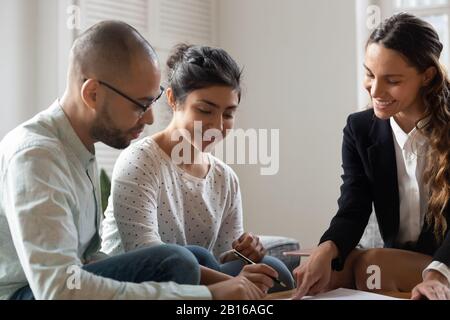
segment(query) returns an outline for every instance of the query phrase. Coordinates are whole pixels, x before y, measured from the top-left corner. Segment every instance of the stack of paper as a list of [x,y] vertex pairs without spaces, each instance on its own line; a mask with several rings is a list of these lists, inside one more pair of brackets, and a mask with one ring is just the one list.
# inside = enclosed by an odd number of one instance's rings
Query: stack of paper
[[349,289],[341,288],[339,289],[333,290],[325,293],[314,296],[306,296],[301,300],[402,300],[400,299],[391,297],[383,295],[367,292]]

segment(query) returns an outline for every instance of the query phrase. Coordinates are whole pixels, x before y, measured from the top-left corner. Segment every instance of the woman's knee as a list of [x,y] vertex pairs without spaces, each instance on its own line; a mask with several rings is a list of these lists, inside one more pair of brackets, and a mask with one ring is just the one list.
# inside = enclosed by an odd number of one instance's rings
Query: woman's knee
[[381,256],[382,256],[385,249],[379,248],[373,248],[375,249],[370,249],[362,251],[355,259],[355,264],[354,262],[355,267],[366,267],[372,265],[380,260]]
[[271,292],[281,291],[284,290],[293,289],[295,286],[294,280],[292,275],[288,268],[282,261],[277,258],[270,256],[266,256],[262,259],[261,263],[263,263],[271,267],[277,271],[279,279],[287,286],[285,287],[281,286],[277,284],[276,283],[273,289],[276,291],[271,290]]
[[422,277],[422,270],[431,262],[432,258],[428,256],[414,252],[396,249],[382,248],[378,249],[371,249],[364,252],[359,256],[355,264],[354,271],[356,287],[361,290],[370,290],[374,291],[378,290],[395,291],[410,291],[415,285],[421,281]]
[[220,270],[221,272],[231,276],[234,277],[238,275],[242,270],[245,265],[245,264],[243,261],[239,260],[233,260],[220,265]]
[[355,259],[353,270],[355,281],[355,285],[357,289],[362,290],[373,290],[380,289],[381,283],[381,265],[383,258],[385,249],[379,248],[365,250],[360,253]]
[[200,283],[200,267],[198,262],[196,258],[191,251],[187,249],[182,246],[171,244],[164,244],[159,247],[160,253],[165,257],[165,261],[164,268],[173,274],[174,280],[172,281],[182,284],[189,284],[196,285]]
[[221,268],[220,267],[216,259],[210,251],[203,247],[199,246],[192,245],[188,245],[184,247],[191,252],[195,257],[200,265],[201,265],[214,270],[218,270]]

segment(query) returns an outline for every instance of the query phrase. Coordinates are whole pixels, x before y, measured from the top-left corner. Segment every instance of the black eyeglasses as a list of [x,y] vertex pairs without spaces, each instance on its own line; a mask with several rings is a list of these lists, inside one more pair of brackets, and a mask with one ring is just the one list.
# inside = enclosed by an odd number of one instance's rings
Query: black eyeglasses
[[[160,92],[158,96],[152,99],[146,103],[144,104],[130,97],[124,93],[114,87],[103,81],[98,80],[99,83],[110,89],[136,105],[141,108],[141,112],[140,115],[144,114],[151,106],[153,104],[160,98],[165,90],[165,88],[161,86],[160,87]],[[86,81],[87,79],[83,80]]]

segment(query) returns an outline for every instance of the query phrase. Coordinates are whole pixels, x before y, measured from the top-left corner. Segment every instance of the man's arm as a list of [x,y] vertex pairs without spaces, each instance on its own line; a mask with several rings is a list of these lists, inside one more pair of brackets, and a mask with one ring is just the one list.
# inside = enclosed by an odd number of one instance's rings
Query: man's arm
[[[82,264],[77,254],[78,244],[78,233],[73,220],[70,204],[75,195],[70,192],[68,165],[57,153],[49,148],[37,148],[20,152],[13,157],[9,165],[4,184],[6,214],[13,239],[14,245],[27,279],[36,299],[196,299],[211,299],[211,294],[205,286],[178,285],[174,283],[161,283],[149,282],[138,284],[118,281],[98,276],[81,269]],[[67,285],[78,281],[79,285]],[[77,281],[73,282],[75,276]]]

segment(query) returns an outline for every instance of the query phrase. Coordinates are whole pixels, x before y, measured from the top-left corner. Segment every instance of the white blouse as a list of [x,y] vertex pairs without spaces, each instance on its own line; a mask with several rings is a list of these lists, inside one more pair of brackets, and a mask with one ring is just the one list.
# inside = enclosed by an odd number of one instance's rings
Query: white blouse
[[[390,118],[390,122],[394,138],[394,143],[396,159],[399,194],[400,206],[400,219],[399,232],[397,240],[399,243],[414,242],[418,240],[423,226],[429,198],[428,195],[428,189],[423,180],[423,173],[425,168],[427,148],[426,138],[414,129],[408,134],[404,132],[396,122],[394,118]],[[444,264],[438,261],[433,261],[422,273],[424,278],[427,271],[435,270],[444,275],[450,284],[450,269]]]
[[396,159],[398,183],[400,206],[399,232],[397,240],[399,244],[404,244],[408,242],[417,242],[423,227],[425,215],[427,210],[428,196],[428,189],[423,180],[423,175],[425,167],[428,145],[424,136],[419,133],[415,128],[409,133],[405,133],[396,122],[394,118],[390,118],[390,122],[394,137],[394,144]]
[[151,137],[147,137],[135,143],[121,153],[113,171],[111,194],[102,227],[102,251],[108,254],[115,254],[143,247],[164,243],[172,243],[182,245],[197,245],[207,248],[218,258],[223,253],[231,249],[231,243],[243,233],[242,206],[238,178],[230,167],[209,153],[210,169],[205,178],[197,178],[187,173],[173,162]]

